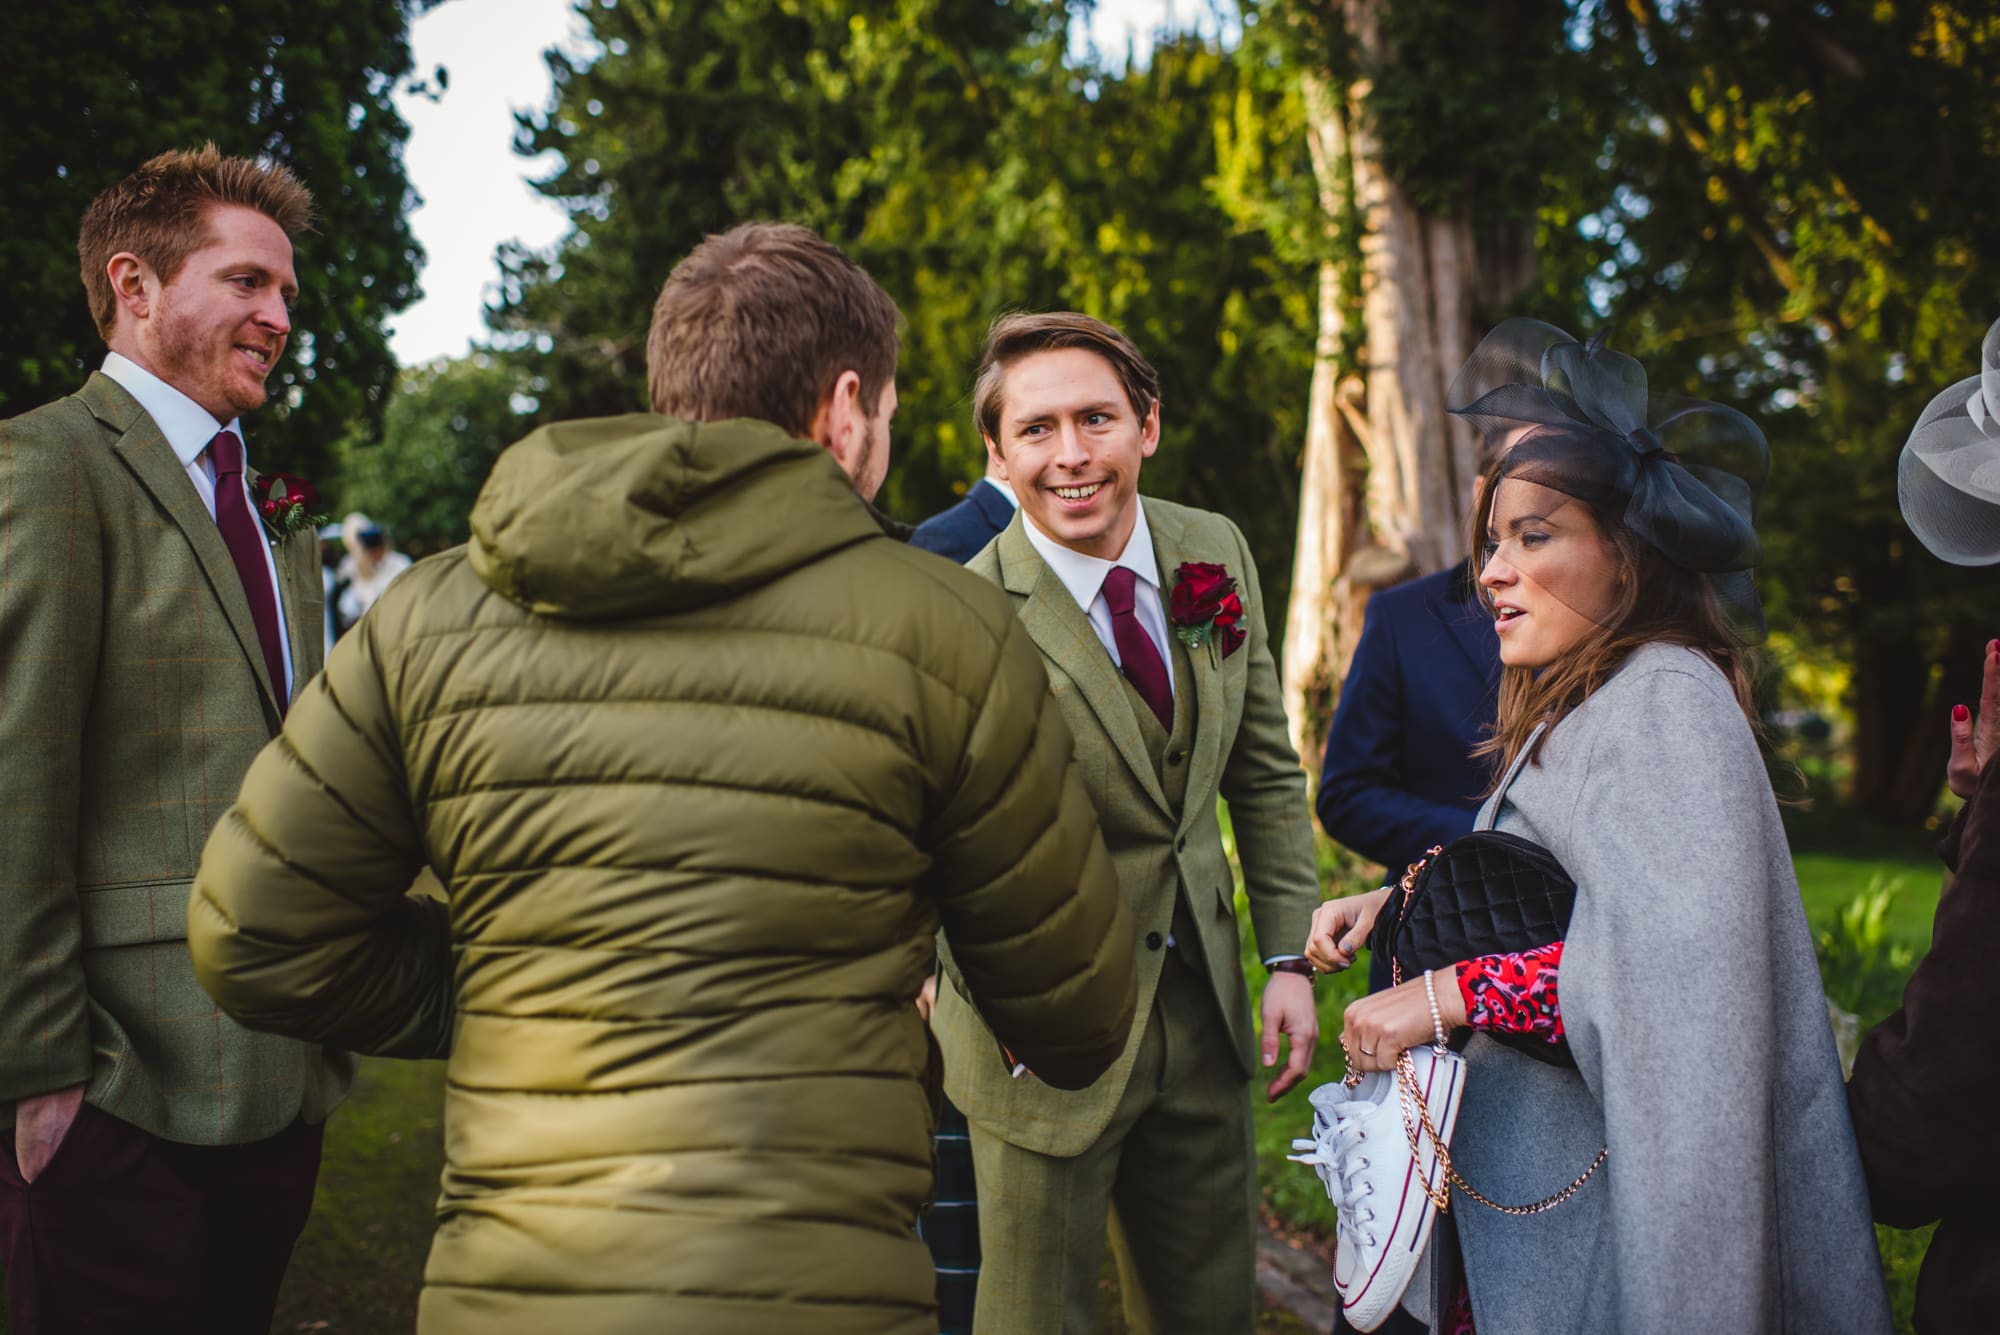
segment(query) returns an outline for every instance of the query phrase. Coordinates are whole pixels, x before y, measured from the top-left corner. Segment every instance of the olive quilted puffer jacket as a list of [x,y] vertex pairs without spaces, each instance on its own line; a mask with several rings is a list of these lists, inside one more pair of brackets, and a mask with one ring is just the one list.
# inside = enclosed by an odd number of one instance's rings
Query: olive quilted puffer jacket
[[[1037,654],[1001,592],[943,560],[889,540],[824,451],[758,422],[688,423],[638,416],[556,425],[506,452],[474,508],[472,542],[400,576],[309,687],[208,843],[190,910],[190,941],[203,984],[243,1023],[356,1049],[448,1052],[447,1164],[419,1325],[424,1332],[933,1332],[933,1271],[911,1225],[931,1183],[928,1034],[913,1006],[940,924],[994,1033],[1052,1085],[1086,1086],[1120,1053],[1135,1006],[1131,929]],[[426,864],[447,887],[448,913],[403,892]]]

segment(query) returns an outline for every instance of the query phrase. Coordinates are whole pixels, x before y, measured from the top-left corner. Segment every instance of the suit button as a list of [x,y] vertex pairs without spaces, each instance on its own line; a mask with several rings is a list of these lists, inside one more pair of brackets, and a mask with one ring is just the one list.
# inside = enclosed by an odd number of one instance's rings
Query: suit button
[[1169,753],[1167,757],[1167,762],[1172,765],[1180,765],[1185,761],[1186,757],[1185,751],[1177,749]]
[[1144,940],[1148,949],[1155,950],[1161,949],[1165,940],[1159,932],[1149,932]]

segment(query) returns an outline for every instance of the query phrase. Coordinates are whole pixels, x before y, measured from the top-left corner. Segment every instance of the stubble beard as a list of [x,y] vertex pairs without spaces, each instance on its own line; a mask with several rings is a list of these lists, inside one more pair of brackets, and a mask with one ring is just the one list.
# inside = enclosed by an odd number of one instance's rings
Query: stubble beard
[[263,379],[258,380],[254,398],[246,402],[246,396],[229,371],[236,355],[233,335],[222,331],[212,336],[222,341],[219,349],[204,342],[208,332],[191,320],[182,318],[173,303],[164,300],[158,317],[161,321],[157,354],[160,377],[200,404],[224,425],[263,406],[269,396]]

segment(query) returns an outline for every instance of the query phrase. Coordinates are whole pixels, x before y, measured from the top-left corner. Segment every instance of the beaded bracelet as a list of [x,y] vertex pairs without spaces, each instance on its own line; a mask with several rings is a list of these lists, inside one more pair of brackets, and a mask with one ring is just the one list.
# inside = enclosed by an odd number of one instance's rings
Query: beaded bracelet
[[1446,1050],[1447,1038],[1442,1022],[1440,1009],[1436,997],[1432,970],[1426,969],[1423,976],[1434,1030],[1434,1049],[1441,1054]]

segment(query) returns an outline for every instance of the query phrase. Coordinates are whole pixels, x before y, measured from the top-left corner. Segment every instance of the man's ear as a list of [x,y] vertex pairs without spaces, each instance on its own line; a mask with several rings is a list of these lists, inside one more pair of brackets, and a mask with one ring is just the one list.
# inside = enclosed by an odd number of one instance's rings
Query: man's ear
[[1142,423],[1140,445],[1142,458],[1148,458],[1153,456],[1158,447],[1160,430],[1160,402],[1156,398],[1149,408]]
[[987,451],[990,470],[1001,480],[1011,484],[1010,472],[1004,455],[991,437],[981,433]]
[[860,411],[860,378],[857,372],[849,370],[841,373],[817,409],[810,430],[810,438],[827,450],[844,469],[848,467],[851,454],[865,442],[865,414]]
[[120,252],[107,261],[107,274],[117,307],[141,322],[149,316],[158,291],[157,276],[149,264],[131,252]]

